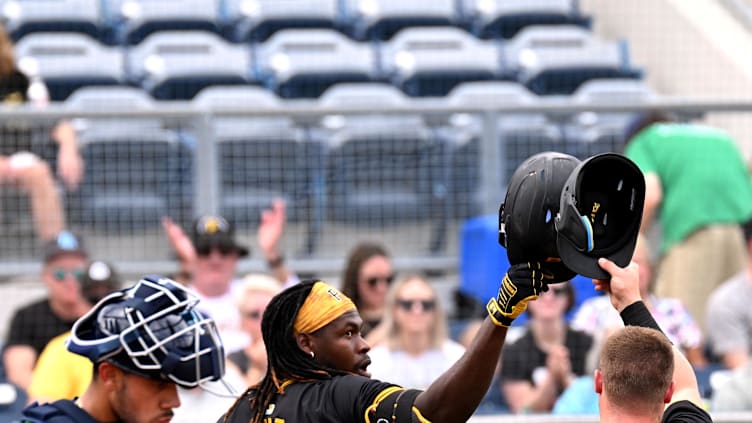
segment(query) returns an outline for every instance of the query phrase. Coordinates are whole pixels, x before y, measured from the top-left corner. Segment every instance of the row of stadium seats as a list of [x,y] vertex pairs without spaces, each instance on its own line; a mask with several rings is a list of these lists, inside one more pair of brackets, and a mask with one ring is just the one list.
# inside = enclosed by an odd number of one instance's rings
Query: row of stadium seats
[[139,43],[153,32],[160,30],[201,30],[214,32],[234,42],[263,41],[282,28],[326,28],[339,30],[356,40],[387,40],[402,28],[418,26],[444,26],[451,25],[464,28],[481,38],[511,38],[524,26],[540,24],[570,24],[589,27],[590,19],[579,12],[577,0],[357,0],[68,0],[0,0],[2,15],[13,38],[17,41],[30,33],[53,31],[69,31],[85,33],[107,44],[133,45]]
[[413,97],[444,96],[461,81],[510,80],[519,82],[537,95],[570,94],[585,81],[597,78],[641,78],[641,70],[631,65],[625,43],[601,40],[579,26],[528,26],[509,41],[501,42],[480,40],[454,27],[410,28],[402,30],[388,42],[378,45],[352,41],[336,31],[324,29],[291,29],[280,31],[263,43],[247,45],[229,43],[216,35],[201,31],[166,31],[154,33],[132,48],[108,47],[85,35],[74,33],[37,33],[26,36],[16,44],[19,67],[28,74],[38,74],[46,83],[53,101],[65,100],[75,89],[88,85],[137,85],[159,100],[188,100],[203,88],[213,85],[262,85],[284,98],[316,98],[332,84],[346,82],[388,82]]
[[[214,115],[209,135],[215,146],[220,212],[245,227],[256,225],[261,211],[276,197],[286,198],[290,220],[308,225],[307,251],[312,252],[324,221],[363,225],[389,225],[407,222],[432,222],[436,232],[430,250],[442,249],[447,222],[478,214],[480,210],[478,165],[481,155],[482,120],[475,115],[460,113],[430,119],[416,114],[390,115],[376,112],[368,115],[328,115],[309,123],[299,122],[288,116]],[[97,229],[134,231],[159,224],[160,217],[168,214],[185,221],[193,216],[192,192],[198,128],[188,125],[172,126],[157,118],[100,118],[78,122],[86,172],[82,187],[67,200],[73,222],[86,222]],[[631,115],[623,113],[582,113],[559,120],[537,113],[499,115],[496,125],[503,150],[499,161],[505,168],[499,187],[522,160],[540,151],[557,150],[583,158],[599,152],[620,150],[621,136]],[[316,103],[324,107],[385,109],[409,105],[412,99],[391,85],[373,84],[339,84],[326,91]],[[200,110],[261,108],[283,110],[288,102],[259,87],[223,86],[204,89],[190,103]],[[76,110],[152,110],[157,103],[139,89],[123,87],[89,87],[78,90],[65,103],[74,115]],[[468,82],[454,89],[446,99],[455,106],[533,104],[539,98],[515,82]],[[591,80],[563,102],[594,105],[605,98],[647,102],[656,96],[639,80]]]

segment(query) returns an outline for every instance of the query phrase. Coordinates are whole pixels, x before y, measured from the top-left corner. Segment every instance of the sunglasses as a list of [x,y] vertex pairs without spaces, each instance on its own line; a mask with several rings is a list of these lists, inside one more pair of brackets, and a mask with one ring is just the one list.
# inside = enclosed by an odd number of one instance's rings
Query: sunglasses
[[231,244],[227,243],[218,243],[214,244],[203,244],[196,247],[196,253],[200,256],[209,256],[213,250],[217,250],[222,255],[229,255],[237,251],[235,246]]
[[406,311],[411,311],[415,305],[419,305],[421,311],[426,312],[434,311],[436,304],[435,300],[397,300],[396,303],[399,307]]
[[566,296],[569,294],[569,290],[565,288],[552,288],[551,291],[554,295],[559,296]]
[[56,268],[52,270],[52,275],[55,279],[55,280],[60,282],[65,280],[68,275],[72,276],[74,278],[79,281],[83,278],[84,274],[84,268],[76,268],[70,269],[60,268]]
[[261,319],[262,315],[263,314],[261,310],[253,310],[242,313],[244,317],[250,320],[257,320]]
[[384,282],[388,285],[391,285],[395,278],[394,274],[383,277],[371,277],[367,279],[367,283],[371,288],[375,288],[379,283],[380,282]]

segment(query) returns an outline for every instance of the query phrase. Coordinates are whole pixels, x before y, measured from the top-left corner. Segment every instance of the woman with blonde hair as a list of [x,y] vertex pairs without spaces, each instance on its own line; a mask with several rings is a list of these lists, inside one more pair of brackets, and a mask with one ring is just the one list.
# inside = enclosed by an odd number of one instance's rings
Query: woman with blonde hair
[[249,274],[244,279],[237,303],[238,309],[241,316],[241,329],[249,335],[251,341],[244,349],[228,353],[226,364],[227,372],[236,372],[242,376],[248,386],[254,385],[262,379],[266,372],[267,366],[266,352],[261,332],[261,321],[265,310],[271,299],[282,290],[281,284],[273,277],[263,274]]
[[384,340],[370,351],[371,363],[370,370],[373,378],[392,382],[408,388],[425,389],[440,375],[462,356],[465,348],[449,338],[446,317],[434,287],[424,277],[413,275],[400,280],[393,285],[387,294],[384,319],[378,330],[383,331]]

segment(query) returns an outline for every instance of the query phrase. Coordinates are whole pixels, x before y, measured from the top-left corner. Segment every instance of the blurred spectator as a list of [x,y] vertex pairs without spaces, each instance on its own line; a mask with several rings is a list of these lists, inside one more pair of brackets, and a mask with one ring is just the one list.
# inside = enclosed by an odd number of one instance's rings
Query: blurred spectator
[[505,349],[502,355],[500,372],[501,388],[511,411],[517,413],[549,412],[559,396],[577,377],[585,374],[587,357],[593,342],[590,335],[570,328],[564,318],[565,313],[574,305],[574,291],[569,283],[553,284],[548,291],[540,295],[538,301],[533,301],[528,305],[529,321],[525,331],[519,339]]
[[625,154],[637,164],[645,175],[646,191],[642,227],[643,233],[649,229],[659,215],[662,233],[661,258],[656,279],[655,293],[660,297],[680,299],[697,322],[705,322],[706,303],[711,291],[721,283],[743,269],[745,261],[744,243],[739,224],[752,217],[752,183],[750,175],[737,144],[725,133],[720,130],[695,124],[675,123],[672,117],[662,112],[650,112],[636,120],[627,132]]
[[[72,399],[81,396],[91,381],[93,368],[91,361],[84,357],[68,351],[65,342],[71,332],[65,332],[48,342],[38,359],[32,375],[32,379],[28,391],[30,401],[51,402],[60,399]],[[91,261],[81,279],[82,292],[87,301],[92,306],[111,292],[119,289],[122,281],[114,267],[109,263],[102,261]]]
[[707,312],[708,343],[712,351],[728,369],[737,369],[750,362],[750,354],[752,350],[752,296],[752,219],[743,225],[743,231],[747,242],[748,262],[746,268],[719,286],[712,292],[708,301]]
[[[235,226],[224,217],[207,215],[196,219],[192,224],[189,238],[182,229],[169,218],[163,219],[163,226],[170,242],[177,254],[181,264],[181,282],[186,281],[189,287],[193,289],[200,299],[198,309],[209,315],[216,323],[227,354],[243,349],[250,341],[247,334],[241,328],[240,316],[237,310],[236,299],[242,286],[242,280],[236,278],[238,260],[249,255],[249,249],[235,240]],[[297,283],[298,279],[296,275],[289,272],[284,263],[284,259],[278,248],[285,224],[285,203],[279,200],[274,202],[271,209],[263,212],[260,225],[257,233],[259,245],[274,277],[285,286]]]
[[[653,269],[650,250],[647,239],[643,235],[639,235],[632,260],[639,265],[639,282],[640,294],[645,304],[671,342],[681,348],[694,368],[703,368],[707,363],[703,350],[702,336],[700,328],[683,305],[679,299],[657,297],[653,292]],[[573,329],[588,333],[596,339],[598,346],[606,339],[607,334],[624,325],[619,314],[612,306],[607,295],[588,298],[579,308],[570,324]]]
[[390,257],[385,247],[379,244],[368,242],[364,242],[355,246],[349,254],[342,278],[342,292],[354,302],[363,320],[363,324],[361,328],[361,334],[372,346],[383,336],[374,334],[369,340],[369,332],[381,323],[384,314],[386,294],[395,277]]
[[384,341],[370,351],[371,363],[369,370],[374,379],[389,381],[407,388],[426,389],[436,378],[447,370],[463,355],[465,348],[449,338],[446,317],[434,287],[420,276],[410,276],[396,283],[389,291],[387,296],[383,325],[385,337]]
[[228,355],[226,366],[228,373],[235,372],[243,378],[246,386],[253,386],[262,379],[266,372],[267,364],[266,351],[261,332],[261,321],[264,311],[274,295],[281,291],[281,284],[275,279],[269,276],[261,274],[250,274],[245,277],[243,283],[237,303],[241,318],[241,328],[249,335],[251,342],[244,348]]
[[10,323],[6,344],[3,354],[3,361],[9,380],[27,390],[32,380],[32,374],[37,358],[49,341],[58,335],[70,330],[75,320],[83,315],[91,306],[82,293],[80,279],[83,275],[87,264],[87,253],[80,238],[67,231],[63,231],[44,245],[44,262],[42,270],[42,279],[48,291],[48,296],[19,309],[14,314]]
[[711,401],[711,410],[715,412],[731,412],[750,411],[752,408],[752,382],[752,361],[747,361],[745,364],[732,371],[723,371],[714,376],[713,391]]
[[[53,238],[65,227],[65,217],[53,174],[48,164],[33,152],[38,145],[34,142],[35,132],[29,122],[13,120],[0,123],[0,183],[9,183],[18,185],[29,195],[33,218],[37,234],[44,242]],[[37,104],[45,104],[48,100],[46,89],[41,81],[31,83],[29,77],[16,66],[12,43],[4,29],[0,24],[0,105],[12,105],[30,102]],[[76,189],[83,175],[83,163],[78,147],[75,132],[68,121],[60,121],[52,130],[52,137],[58,146],[57,166],[59,175],[68,189]]]

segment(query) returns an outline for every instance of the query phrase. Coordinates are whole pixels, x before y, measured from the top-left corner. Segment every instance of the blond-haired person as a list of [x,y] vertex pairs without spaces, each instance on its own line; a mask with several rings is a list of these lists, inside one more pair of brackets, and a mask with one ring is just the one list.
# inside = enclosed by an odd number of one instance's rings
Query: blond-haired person
[[262,274],[249,274],[244,278],[238,299],[238,310],[241,316],[241,329],[248,334],[251,341],[245,348],[231,353],[227,357],[226,366],[228,372],[236,372],[241,375],[247,386],[252,386],[261,380],[266,372],[267,364],[266,351],[261,332],[261,321],[265,310],[271,299],[282,290],[281,284],[273,277]]
[[390,381],[405,387],[417,389],[425,389],[441,374],[454,364],[464,352],[466,348],[448,338],[446,317],[434,287],[422,277],[413,275],[400,280],[393,285],[387,294],[384,320],[379,330],[383,330],[384,337],[382,342],[371,350],[371,372],[373,378]]

